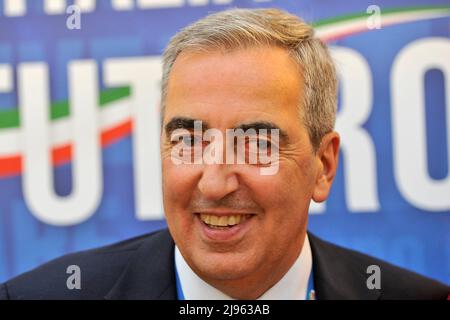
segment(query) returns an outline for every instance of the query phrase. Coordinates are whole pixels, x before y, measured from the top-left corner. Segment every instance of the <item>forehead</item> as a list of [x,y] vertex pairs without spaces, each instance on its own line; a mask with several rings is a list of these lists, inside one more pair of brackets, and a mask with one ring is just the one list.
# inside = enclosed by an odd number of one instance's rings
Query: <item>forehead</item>
[[216,126],[225,125],[233,125],[237,122],[245,122],[249,120],[273,120],[298,114],[298,106],[301,96],[302,82],[300,68],[284,49],[276,47],[257,47],[230,51],[194,52],[183,52],[177,57],[169,77],[166,100],[165,121],[175,116],[183,116],[206,121]]

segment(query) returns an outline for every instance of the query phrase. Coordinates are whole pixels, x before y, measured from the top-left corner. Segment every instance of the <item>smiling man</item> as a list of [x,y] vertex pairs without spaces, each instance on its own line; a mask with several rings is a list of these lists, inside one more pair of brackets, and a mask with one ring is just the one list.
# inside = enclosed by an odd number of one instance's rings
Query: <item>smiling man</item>
[[[63,257],[8,282],[0,287],[0,298],[133,299],[349,299],[431,299],[446,298],[449,290],[445,285],[356,252],[332,245],[307,232],[308,212],[311,201],[321,202],[327,199],[338,166],[339,136],[333,129],[336,111],[337,82],[334,66],[327,49],[313,34],[313,29],[293,15],[274,9],[245,10],[235,9],[211,15],[185,28],[172,38],[164,54],[162,90],[161,149],[164,207],[168,229],[107,247]],[[78,265],[81,271],[81,290],[67,290],[65,269],[70,265]],[[262,151],[270,154],[269,161],[259,161]],[[270,174],[262,174],[261,168],[276,167]],[[213,162],[204,158],[205,154],[213,155]],[[257,161],[248,161],[255,152]],[[376,271],[372,278],[367,269]]]
[[[258,298],[282,278],[298,258],[305,241],[308,210],[311,199],[320,202],[326,199],[336,171],[339,140],[339,136],[331,130],[334,121],[336,86],[333,67],[325,49],[317,39],[310,44],[323,58],[314,63],[315,78],[321,79],[320,69],[329,75],[322,93],[330,95],[322,98],[329,104],[318,106],[319,101],[314,101],[314,108],[321,109],[329,123],[324,124],[320,146],[312,144],[300,105],[305,94],[303,73],[292,52],[274,43],[283,39],[273,39],[274,44],[265,43],[264,35],[255,34],[255,39],[246,39],[239,33],[244,21],[239,20],[241,15],[259,24],[265,21],[259,12],[238,11],[211,18],[234,19],[236,24],[231,23],[222,31],[222,37],[213,29],[215,41],[193,37],[172,64],[172,59],[190,33],[199,33],[198,26],[192,26],[173,39],[165,55],[166,65],[171,65],[170,75],[165,82],[163,128],[171,128],[173,119],[186,118],[198,120],[222,131],[243,126],[252,127],[256,123],[271,123],[284,132],[285,139],[280,142],[278,155],[279,171],[273,175],[261,175],[258,165],[242,164],[174,164],[171,157],[172,145],[166,134],[162,135],[163,190],[166,216],[169,228],[180,252],[179,260],[183,259],[196,275],[231,297],[252,299]],[[306,38],[312,29],[306,26],[295,32]],[[314,82],[310,91],[323,89]],[[270,16],[266,16],[266,23],[271,24]]]

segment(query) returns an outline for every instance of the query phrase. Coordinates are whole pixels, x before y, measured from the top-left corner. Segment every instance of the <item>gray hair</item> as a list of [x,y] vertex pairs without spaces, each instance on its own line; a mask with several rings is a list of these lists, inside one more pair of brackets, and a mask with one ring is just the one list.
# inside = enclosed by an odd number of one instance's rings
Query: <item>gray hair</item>
[[161,115],[163,120],[169,76],[173,65],[178,55],[183,51],[189,50],[210,52],[216,50],[231,50],[259,46],[276,46],[286,49],[300,68],[301,72],[300,76],[304,83],[304,93],[299,105],[300,116],[307,130],[313,147],[316,151],[324,135],[333,130],[335,121],[337,100],[337,82],[335,68],[327,48],[319,39],[315,37],[313,28],[296,16],[277,9],[232,9],[212,14],[184,28],[171,39],[163,54],[163,70],[161,100]]

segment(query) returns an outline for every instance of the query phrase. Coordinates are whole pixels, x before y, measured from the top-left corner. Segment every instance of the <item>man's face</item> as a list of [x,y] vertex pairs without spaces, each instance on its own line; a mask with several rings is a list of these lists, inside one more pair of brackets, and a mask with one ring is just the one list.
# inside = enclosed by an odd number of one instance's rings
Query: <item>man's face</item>
[[[208,282],[219,285],[222,281],[250,283],[273,277],[274,281],[287,271],[301,250],[306,230],[308,208],[311,199],[324,200],[323,175],[324,164],[320,154],[314,153],[307,131],[300,120],[298,105],[301,100],[303,83],[299,76],[299,68],[285,50],[273,46],[232,51],[203,53],[183,52],[176,60],[170,75],[161,142],[164,206],[167,222],[171,233],[184,258],[195,272]],[[174,142],[170,142],[173,127],[183,127],[193,132],[189,126],[190,120],[201,120],[204,127],[219,129],[225,138],[225,130],[241,127],[257,127],[262,123],[280,129],[278,172],[272,175],[261,175],[259,164],[175,164],[170,157]],[[216,228],[210,224],[221,224],[221,219],[234,226]]]

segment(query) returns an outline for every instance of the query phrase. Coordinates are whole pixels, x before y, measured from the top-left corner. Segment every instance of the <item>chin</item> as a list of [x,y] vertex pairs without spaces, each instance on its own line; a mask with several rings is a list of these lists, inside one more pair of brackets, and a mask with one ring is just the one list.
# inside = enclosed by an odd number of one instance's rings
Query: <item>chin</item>
[[209,279],[220,280],[237,280],[246,277],[251,274],[252,274],[255,269],[252,264],[246,263],[245,259],[237,257],[232,257],[228,254],[220,253],[215,254],[209,254],[207,258],[204,255],[196,266],[201,276]]

